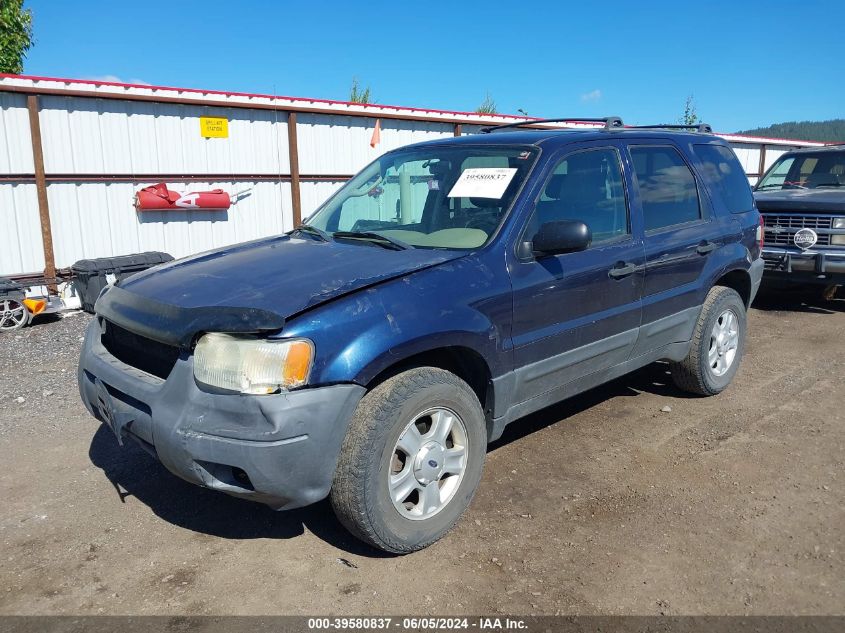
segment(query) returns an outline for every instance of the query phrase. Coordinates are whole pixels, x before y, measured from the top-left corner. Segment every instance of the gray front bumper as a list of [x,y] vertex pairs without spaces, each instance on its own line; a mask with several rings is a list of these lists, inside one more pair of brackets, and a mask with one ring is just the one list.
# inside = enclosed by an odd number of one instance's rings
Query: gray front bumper
[[295,508],[318,501],[328,494],[343,439],[352,414],[365,389],[359,385],[347,384],[307,389],[267,396],[211,393],[199,389],[193,377],[192,358],[184,352],[165,381],[129,366],[112,356],[101,344],[99,320],[95,319],[88,328],[81,354],[78,375],[80,394],[90,413],[114,430],[120,442],[127,438],[134,439],[162,462],[167,469],[187,481],[236,496],[262,502],[276,509]]

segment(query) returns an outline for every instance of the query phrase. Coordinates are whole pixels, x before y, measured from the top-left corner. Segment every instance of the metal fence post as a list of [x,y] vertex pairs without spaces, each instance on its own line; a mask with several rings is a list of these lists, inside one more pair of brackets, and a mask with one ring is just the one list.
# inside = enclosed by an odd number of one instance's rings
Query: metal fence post
[[[39,114],[39,102],[37,94],[29,94],[27,98],[27,104],[30,128],[34,169],[45,265],[44,274],[47,279],[56,280],[56,268],[46,182],[44,161]],[[52,293],[57,291],[55,282],[48,284],[48,288]]]

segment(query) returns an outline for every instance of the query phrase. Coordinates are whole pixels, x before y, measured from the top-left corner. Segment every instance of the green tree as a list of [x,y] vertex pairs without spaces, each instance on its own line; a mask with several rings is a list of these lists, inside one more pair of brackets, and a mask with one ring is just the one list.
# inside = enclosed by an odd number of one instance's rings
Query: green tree
[[32,33],[32,15],[30,9],[23,10],[23,0],[0,0],[0,73],[19,74],[23,73],[23,62],[27,52],[33,44]]
[[357,103],[366,104],[371,103],[371,91],[369,86],[363,89],[361,89],[358,78],[354,77],[352,81],[352,85],[351,87],[349,101],[353,103]]
[[476,108],[475,112],[481,114],[497,114],[497,109],[495,101],[492,98],[488,92],[483,102]]
[[682,117],[679,119],[679,123],[686,125],[698,125],[701,121],[697,114],[696,107],[693,95],[688,95],[686,98]]
[[764,137],[820,141],[825,142],[845,142],[845,119],[834,119],[823,121],[794,121],[781,123],[759,128],[745,130],[737,133]]

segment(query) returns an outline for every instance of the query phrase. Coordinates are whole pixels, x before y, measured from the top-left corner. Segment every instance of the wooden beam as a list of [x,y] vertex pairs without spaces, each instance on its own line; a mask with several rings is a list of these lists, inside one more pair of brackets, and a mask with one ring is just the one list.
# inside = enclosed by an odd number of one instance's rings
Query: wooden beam
[[[56,268],[51,225],[48,201],[39,113],[39,100],[37,95],[28,95],[27,100],[35,178],[45,266],[44,276],[49,279],[56,279]],[[56,292],[56,285],[53,283],[47,286],[50,292]]]
[[759,164],[758,172],[760,176],[760,178],[765,171],[766,153],[766,145],[762,144],[760,149],[760,153]]
[[288,136],[290,172],[290,182],[292,203],[293,219],[293,228],[297,227],[301,224],[302,218],[299,165],[298,156],[297,131],[297,116],[296,112],[289,112],[287,124]]
[[462,126],[459,122],[454,125],[454,136],[457,137],[461,136],[462,132]]

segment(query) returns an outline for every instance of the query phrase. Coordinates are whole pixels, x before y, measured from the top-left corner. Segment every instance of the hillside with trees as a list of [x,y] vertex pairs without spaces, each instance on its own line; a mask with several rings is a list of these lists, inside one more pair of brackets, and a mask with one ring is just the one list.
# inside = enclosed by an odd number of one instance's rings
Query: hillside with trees
[[824,121],[807,121],[779,123],[765,127],[741,131],[737,134],[769,137],[828,142],[845,142],[845,119],[835,119]]

